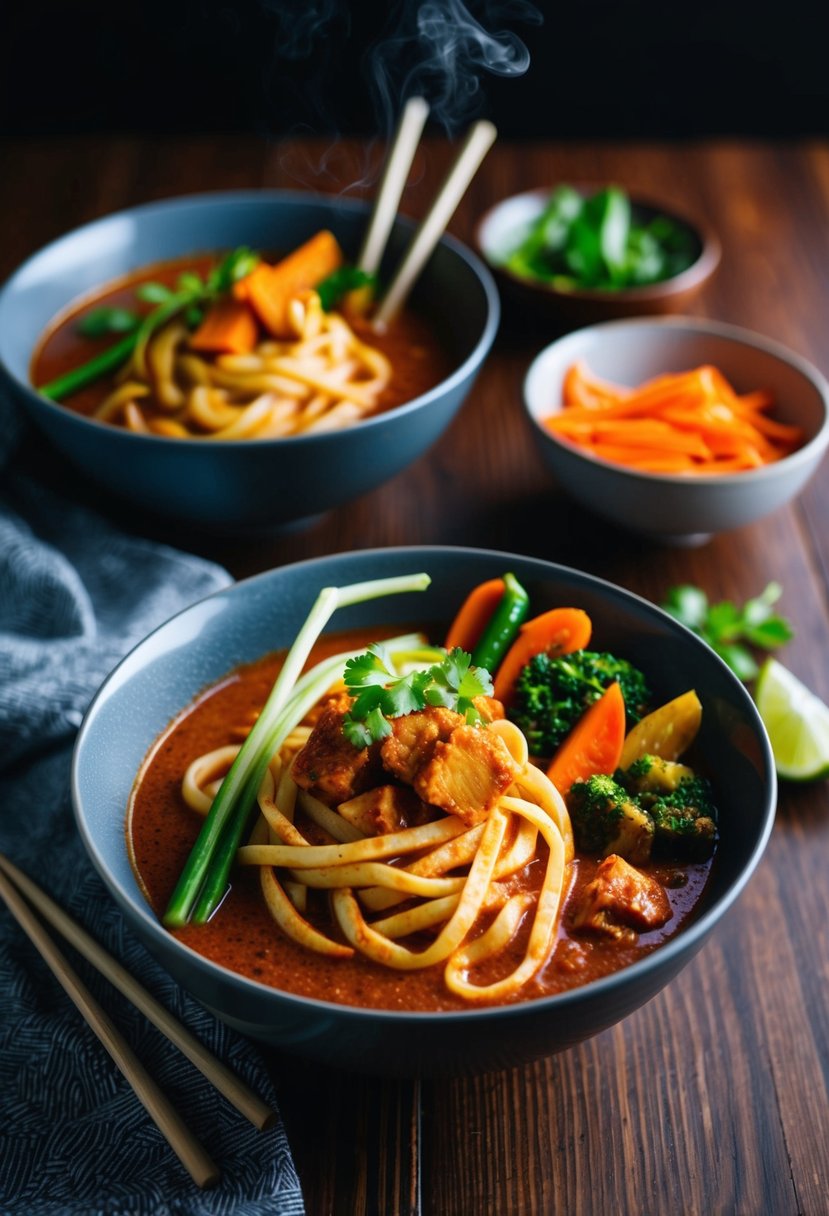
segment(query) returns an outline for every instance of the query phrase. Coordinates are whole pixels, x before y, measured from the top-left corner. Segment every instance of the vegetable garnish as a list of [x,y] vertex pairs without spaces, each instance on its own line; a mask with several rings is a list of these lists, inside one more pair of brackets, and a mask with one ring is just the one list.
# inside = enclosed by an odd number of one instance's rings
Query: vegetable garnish
[[[322,589],[289,650],[267,701],[221,785],[176,886],[164,916],[164,924],[178,928],[189,921],[204,924],[215,911],[226,894],[228,876],[269,761],[291,731],[336,680],[350,654],[341,654],[325,660],[300,676],[311,649],[336,609],[391,594],[425,590],[431,581],[427,574],[421,573]],[[400,639],[401,649],[411,649],[418,644],[418,636]]]
[[357,697],[343,723],[343,733],[354,746],[361,749],[391,734],[392,730],[389,720],[432,706],[449,708],[463,715],[469,724],[478,724],[483,718],[474,703],[474,697],[492,695],[492,682],[488,670],[471,666],[471,655],[456,647],[438,663],[424,670],[416,670],[402,676],[391,669],[385,648],[378,644],[371,644],[367,652],[348,661],[345,666],[344,681],[348,690]]
[[663,609],[706,641],[742,681],[754,679],[759,671],[758,664],[745,644],[764,650],[773,650],[789,641],[793,636],[793,627],[786,618],[775,613],[773,607],[782,594],[782,587],[771,581],[759,595],[746,601],[742,608],[727,600],[711,604],[705,592],[693,585],[680,585],[670,589],[661,605]]
[[315,289],[320,298],[323,309],[327,312],[335,308],[349,292],[365,287],[374,290],[378,284],[377,276],[352,265],[345,265],[337,269],[316,285]]
[[39,387],[38,391],[53,400],[60,401],[119,368],[129,357],[140,343],[146,342],[152,334],[174,316],[182,313],[188,326],[195,327],[200,323],[208,306],[228,294],[236,283],[250,274],[259,261],[259,255],[244,246],[232,252],[212,269],[204,279],[194,272],[184,272],[173,289],[156,282],[144,283],[136,289],[137,298],[156,306],[143,317],[123,309],[99,309],[91,313],[78,324],[91,327],[86,336],[97,337],[110,333],[127,333],[122,340],[80,366]]
[[570,186],[564,185],[555,190],[543,211],[526,232],[520,244],[505,257],[503,265],[516,275],[546,283],[561,291],[584,289],[611,291],[655,283],[675,276],[692,264],[696,254],[695,242],[690,229],[665,216],[656,217],[644,225],[633,222],[630,198],[619,186],[608,187],[587,198]]
[[752,470],[784,458],[802,444],[804,437],[801,428],[777,421],[767,415],[774,399],[764,390],[738,394],[717,368],[706,364],[690,371],[662,375],[632,389],[597,379],[582,361],[569,368],[563,384],[563,410],[543,420],[546,428],[558,437],[601,459],[644,472],[708,475]]

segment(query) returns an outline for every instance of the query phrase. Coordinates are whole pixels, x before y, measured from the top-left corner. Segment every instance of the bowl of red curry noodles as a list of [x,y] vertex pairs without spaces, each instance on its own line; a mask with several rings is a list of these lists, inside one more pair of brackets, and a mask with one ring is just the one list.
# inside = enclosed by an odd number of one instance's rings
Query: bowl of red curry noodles
[[[28,258],[0,290],[0,366],[8,393],[83,478],[141,512],[215,530],[278,525],[312,516],[348,501],[397,474],[437,440],[463,402],[492,344],[499,320],[498,294],[490,275],[478,258],[452,237],[443,238],[429,260],[403,312],[383,333],[374,332],[359,289],[348,278],[369,219],[367,203],[289,191],[244,191],[191,196],[135,207],[76,229]],[[379,284],[387,282],[412,237],[413,223],[396,220],[379,272]],[[90,381],[72,376],[115,351],[114,368]],[[173,309],[162,327],[148,318]],[[130,347],[129,357],[116,359],[120,344]],[[175,310],[176,298],[191,301]]]
[[[76,745],[73,775],[74,811],[84,844],[129,925],[181,985],[232,1026],[262,1041],[351,1070],[401,1075],[483,1071],[519,1064],[556,1052],[615,1023],[651,998],[692,958],[745,886],[768,843],[776,803],[774,770],[767,738],[747,691],[708,646],[660,610],[624,590],[575,570],[520,556],[479,550],[432,547],[355,552],[283,567],[237,584],[186,610],[151,634],[113,671],[89,709]],[[574,904],[598,862],[578,852],[571,858],[547,955],[527,984],[500,991],[498,977],[519,968],[528,929],[518,929],[513,956],[493,963],[494,999],[446,985],[446,965],[389,969],[349,948],[349,940],[328,917],[326,892],[312,891],[300,917],[342,952],[325,953],[288,939],[263,902],[255,870],[234,866],[221,906],[202,924],[164,925],[165,907],[202,821],[181,793],[184,774],[203,755],[240,744],[260,711],[280,662],[273,657],[290,645],[320,590],[423,571],[432,579],[426,591],[385,597],[337,610],[315,656],[364,651],[371,640],[418,633],[438,644],[471,588],[510,572],[527,588],[533,614],[564,606],[577,609],[592,621],[592,647],[620,656],[644,672],[655,706],[694,688],[703,709],[693,756],[711,780],[718,809],[718,845],[702,866],[683,863],[672,877],[656,869],[672,901],[668,927],[622,934],[622,946],[574,931]],[[539,783],[519,776],[537,824],[558,814]],[[529,864],[537,887],[558,842],[545,828],[542,848]],[[398,940],[395,949],[429,949],[438,927]],[[446,818],[433,806],[422,831],[444,833]],[[388,891],[380,896],[379,914],[393,939]],[[291,871],[273,870],[293,900]],[[200,783],[214,795],[207,772]]]

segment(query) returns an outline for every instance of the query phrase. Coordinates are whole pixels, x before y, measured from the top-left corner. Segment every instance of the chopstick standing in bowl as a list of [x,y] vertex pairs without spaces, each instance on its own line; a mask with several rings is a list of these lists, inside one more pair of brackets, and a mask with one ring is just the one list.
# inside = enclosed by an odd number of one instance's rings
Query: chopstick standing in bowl
[[227,1068],[213,1056],[102,947],[88,933],[7,858],[0,853],[0,897],[134,1089],[137,1096],[198,1186],[213,1186],[219,1179],[219,1170],[142,1065],[123,1037],[80,980],[24,899],[21,891],[42,916],[174,1043],[224,1096],[260,1130],[272,1124],[276,1114]]
[[422,97],[412,97],[407,102],[400,119],[386,163],[369,224],[357,262],[357,268],[369,274],[375,274],[379,268],[383,253],[394,222],[400,200],[429,111],[428,105]]
[[489,121],[479,121],[471,128],[455,161],[440,188],[429,211],[422,221],[392,281],[380,302],[374,315],[372,323],[375,329],[381,330],[395,317],[407,298],[414,284],[439,240],[482,161],[497,136],[496,128]]

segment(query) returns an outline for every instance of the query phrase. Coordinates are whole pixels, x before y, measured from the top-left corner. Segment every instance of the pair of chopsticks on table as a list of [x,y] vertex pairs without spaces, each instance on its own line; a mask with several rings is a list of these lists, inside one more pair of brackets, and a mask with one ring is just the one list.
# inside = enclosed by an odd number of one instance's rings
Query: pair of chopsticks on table
[[168,1012],[130,973],[54,901],[8,859],[0,853],[0,897],[132,1087],[136,1095],[196,1184],[202,1188],[217,1184],[221,1172],[134,1053],[127,1042],[79,978],[35,914],[33,908],[100,973],[138,1008],[255,1127],[262,1130],[273,1124],[278,1116]]
[[[484,157],[498,134],[492,122],[481,120],[472,126],[428,212],[418,227],[398,269],[375,310],[371,326],[382,331],[398,312],[443,233]],[[372,275],[377,273],[396,215],[399,203],[429,111],[427,102],[421,96],[408,99],[402,113],[385,166],[369,224],[357,262],[357,268]]]

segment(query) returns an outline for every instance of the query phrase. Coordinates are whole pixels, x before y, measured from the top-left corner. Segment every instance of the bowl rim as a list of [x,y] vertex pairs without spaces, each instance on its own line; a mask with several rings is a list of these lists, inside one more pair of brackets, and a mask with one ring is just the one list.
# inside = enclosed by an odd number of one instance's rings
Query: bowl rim
[[[628,978],[634,982],[662,969],[678,956],[691,956],[742,892],[757,867],[769,841],[775,817],[777,793],[776,773],[770,743],[758,712],[747,690],[725,663],[696,634],[643,597],[592,574],[542,559],[495,550],[457,546],[415,545],[347,551],[304,560],[265,571],[218,590],[183,609],[158,626],[126,654],[107,676],[86,711],[73,750],[71,769],[71,796],[74,821],[89,857],[118,906],[136,916],[149,938],[164,948],[182,952],[191,965],[237,985],[256,998],[286,1002],[297,1010],[309,1006],[320,1012],[334,1012],[348,1020],[399,1023],[413,1021],[419,1024],[448,1020],[454,1023],[531,1016],[550,1008],[577,1006],[591,996],[605,997]],[[753,723],[767,778],[767,788],[758,838],[741,872],[724,893],[677,935],[628,967],[564,992],[503,1005],[447,1011],[406,1011],[353,1006],[295,994],[248,978],[205,957],[168,932],[145,901],[137,905],[108,869],[84,818],[80,753],[93,726],[98,709],[108,695],[111,684],[118,685],[121,668],[153,637],[209,601],[232,599],[259,583],[279,575],[318,566],[321,570],[320,586],[325,585],[325,570],[330,564],[350,559],[383,561],[389,553],[410,554],[424,564],[431,555],[446,558],[466,554],[500,564],[513,558],[539,567],[540,572],[585,584],[601,594],[632,601],[637,608],[708,652],[708,659],[726,675]]]
[[[600,322],[571,331],[550,343],[536,354],[525,373],[522,388],[524,410],[538,434],[564,454],[591,465],[640,482],[687,487],[691,493],[700,493],[707,485],[726,486],[755,483],[775,478],[794,467],[818,463],[829,444],[829,381],[807,358],[778,341],[745,327],[708,318],[677,315],[664,317],[632,317]],[[647,327],[692,331],[709,336],[723,338],[736,344],[761,351],[786,364],[802,375],[818,393],[823,407],[823,417],[814,435],[806,443],[778,461],[757,468],[733,472],[691,476],[679,473],[663,473],[638,470],[596,456],[573,444],[568,444],[543,425],[538,408],[531,400],[531,380],[538,376],[540,368],[555,348],[565,347],[571,341],[575,346],[584,335],[624,328],[634,330]]]
[[[195,206],[203,206],[205,210],[253,203],[288,202],[326,204],[332,209],[369,216],[371,201],[345,198],[336,194],[317,194],[311,191],[279,188],[205,191],[150,201],[109,213],[71,229],[36,250],[14,269],[0,287],[0,311],[13,295],[18,282],[38,259],[51,257],[61,245],[105,225],[133,218]],[[460,365],[436,385],[412,400],[354,423],[359,429],[389,425],[389,420],[428,406],[463,382],[485,359],[495,337],[500,321],[500,297],[489,266],[477,253],[452,234],[444,233],[438,243],[448,248],[468,266],[479,282],[484,293],[486,314],[484,326],[472,349]],[[28,380],[21,379],[5,362],[0,341],[0,369],[26,397],[32,406],[53,414],[65,423],[67,418],[101,433],[113,436],[113,442],[137,442],[168,447],[173,442],[177,449],[204,451],[204,440],[133,432],[79,413],[40,394]],[[211,440],[210,450],[237,450],[241,444],[261,447],[308,444],[337,438],[341,431],[241,440]],[[412,233],[418,221],[399,213],[395,220]],[[78,295],[67,301],[56,317],[82,296]],[[29,363],[34,350],[29,352]]]
[[[541,186],[502,198],[481,216],[474,230],[475,247],[489,268],[513,284],[563,302],[569,301],[601,304],[643,304],[668,298],[695,288],[711,277],[721,261],[722,247],[718,235],[708,222],[697,216],[692,217],[670,204],[663,204],[649,196],[627,191],[632,207],[648,208],[675,221],[690,231],[699,240],[700,252],[691,264],[679,273],[654,283],[613,290],[590,288],[558,289],[555,285],[519,275],[494,260],[483,239],[483,232],[501,209],[520,200],[530,199],[542,202],[549,198],[556,186]],[[594,183],[577,181],[567,183],[580,193],[594,193],[614,183]]]

